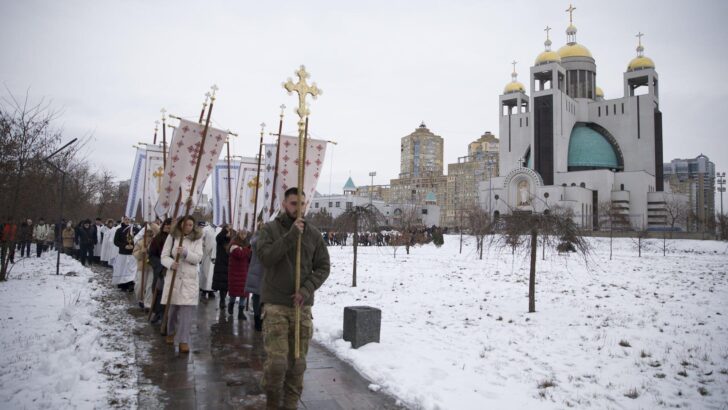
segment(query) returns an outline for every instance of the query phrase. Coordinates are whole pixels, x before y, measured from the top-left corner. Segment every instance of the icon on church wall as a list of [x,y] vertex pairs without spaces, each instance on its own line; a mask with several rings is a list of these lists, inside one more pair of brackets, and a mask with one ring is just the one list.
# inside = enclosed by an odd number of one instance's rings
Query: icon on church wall
[[531,204],[529,188],[529,183],[526,179],[519,181],[518,186],[518,207],[530,206]]

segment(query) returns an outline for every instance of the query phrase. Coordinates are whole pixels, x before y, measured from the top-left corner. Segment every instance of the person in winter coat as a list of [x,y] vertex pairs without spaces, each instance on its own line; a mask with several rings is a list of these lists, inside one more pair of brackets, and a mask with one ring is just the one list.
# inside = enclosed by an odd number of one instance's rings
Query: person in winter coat
[[[260,295],[261,294],[260,285],[263,274],[263,267],[258,258],[257,253],[255,248],[258,240],[258,231],[251,238],[250,242],[252,251],[250,264],[245,286],[245,291],[252,294],[252,299],[254,315],[254,327],[256,331],[262,331]],[[262,223],[261,223],[258,230],[262,227]]]
[[51,249],[51,250],[55,249],[57,239],[60,239],[60,236],[57,237],[54,227],[55,227],[55,224],[47,224],[47,232],[45,240],[45,250],[47,250]]
[[152,229],[145,229],[142,238],[135,243],[133,251],[133,255],[137,261],[137,274],[135,278],[135,284],[134,291],[140,306],[144,309],[150,308],[152,303],[152,292],[153,270],[148,258],[148,252],[149,246],[153,240],[154,234]]
[[90,220],[86,219],[80,226],[78,232],[78,243],[80,251],[80,261],[84,267],[88,261],[90,265],[93,261],[93,249],[97,242],[97,238],[95,229],[92,225]]
[[19,245],[21,253],[21,257],[30,257],[30,245],[32,241],[33,226],[31,219],[26,219],[20,226],[18,235]]
[[2,251],[0,257],[1,262],[5,262],[7,254],[7,262],[14,264],[15,246],[15,242],[17,238],[17,224],[13,223],[12,219],[8,217],[5,224],[3,224],[2,229],[2,237],[0,238],[2,241]]
[[213,275],[212,289],[220,292],[220,298],[219,305],[221,313],[225,308],[226,297],[228,290],[228,248],[233,232],[231,228],[227,225],[223,225],[222,229],[216,236],[216,250]]
[[73,247],[76,235],[76,232],[73,226],[71,221],[67,221],[65,227],[62,232],[62,247],[63,251],[66,255],[73,256]]
[[[273,220],[264,225],[260,231],[256,247],[256,253],[264,267],[264,274],[261,286],[261,301],[263,305],[264,324],[263,328],[266,357],[261,384],[266,395],[267,408],[296,408],[302,392],[308,346],[313,334],[313,320],[311,308],[314,303],[314,293],[328,278],[330,271],[330,261],[328,251],[319,230],[304,219],[296,217],[299,197],[297,188],[293,187],[285,191],[282,206],[283,211]],[[296,311],[300,312],[300,358],[294,358],[294,344],[287,342],[295,337]],[[296,288],[295,269],[297,257],[297,243],[300,237],[301,242],[300,277],[300,287]]]
[[161,322],[163,314],[164,308],[163,304],[161,303],[166,269],[162,264],[161,257],[164,245],[172,227],[172,218],[167,218],[161,225],[159,233],[154,236],[149,247],[149,261],[153,271],[153,290],[156,295],[153,301],[153,306],[154,314],[150,323],[155,324]]
[[45,241],[49,230],[43,218],[40,218],[38,223],[33,227],[33,232],[32,236],[33,240],[36,244],[36,254],[39,258],[45,249]]
[[229,250],[228,273],[228,289],[230,300],[228,303],[228,314],[232,315],[236,298],[240,297],[238,319],[243,320],[247,320],[244,314],[244,301],[249,294],[245,291],[245,284],[247,277],[250,260],[252,252],[250,246],[247,232],[243,231],[238,231],[231,242]]
[[[162,263],[168,270],[166,275],[162,297],[162,303],[169,304],[167,331],[167,343],[177,345],[180,353],[189,353],[189,334],[199,297],[199,289],[198,268],[203,256],[202,231],[196,226],[194,217],[188,216],[179,220],[165,242],[161,259]],[[175,281],[172,287],[172,277]]]
[[112,278],[112,285],[116,285],[121,289],[127,291],[133,291],[134,281],[136,274],[136,259],[132,256],[134,245],[134,237],[137,232],[131,224],[130,219],[125,217],[122,223],[114,234],[113,243],[118,250],[118,255],[114,258]]

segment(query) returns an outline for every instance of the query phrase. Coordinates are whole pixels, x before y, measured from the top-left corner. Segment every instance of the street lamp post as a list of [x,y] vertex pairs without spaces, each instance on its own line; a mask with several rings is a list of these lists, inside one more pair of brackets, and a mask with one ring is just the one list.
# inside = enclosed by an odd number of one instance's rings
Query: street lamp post
[[[61,233],[63,228],[62,223],[63,219],[64,199],[64,192],[66,172],[51,162],[50,159],[77,141],[77,138],[75,138],[54,152],[44,159],[45,162],[61,174],[60,198],[59,221],[59,233]],[[62,247],[56,244],[57,252],[56,271],[56,275],[59,275],[60,271],[60,256]],[[59,238],[55,238],[56,240]]]
[[368,173],[371,178],[370,192],[369,205],[371,206],[373,202],[373,198],[374,180],[375,175],[376,177],[376,173],[377,172],[373,171]]
[[726,192],[726,173],[724,172],[720,173],[720,171],[717,175],[718,192],[720,193],[720,213],[721,217],[724,213],[723,206],[723,193]]

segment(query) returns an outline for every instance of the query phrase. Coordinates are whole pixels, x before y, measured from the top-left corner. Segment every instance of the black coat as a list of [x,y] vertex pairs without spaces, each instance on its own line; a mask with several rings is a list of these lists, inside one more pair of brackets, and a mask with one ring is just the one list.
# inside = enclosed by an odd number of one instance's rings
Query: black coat
[[133,227],[134,226],[122,224],[116,231],[114,239],[114,245],[118,247],[120,255],[131,255],[133,252],[133,238],[135,234]]
[[89,228],[85,228],[82,226],[77,229],[77,235],[79,246],[83,248],[93,248],[96,243],[97,243],[97,239],[96,230],[94,226],[90,226]]
[[228,287],[228,262],[229,256],[227,250],[230,240],[227,236],[227,232],[224,228],[216,237],[216,251],[214,268],[213,273],[212,290],[227,291]]

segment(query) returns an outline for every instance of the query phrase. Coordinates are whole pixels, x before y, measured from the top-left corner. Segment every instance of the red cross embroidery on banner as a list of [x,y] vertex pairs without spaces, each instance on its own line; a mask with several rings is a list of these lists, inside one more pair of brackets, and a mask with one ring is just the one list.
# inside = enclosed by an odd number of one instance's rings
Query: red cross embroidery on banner
[[173,162],[178,162],[180,158],[179,157],[178,155],[174,155],[172,158]]
[[178,147],[182,147],[184,144],[185,143],[181,140],[177,143]]
[[317,166],[320,166],[322,162],[320,161],[322,160],[318,159],[316,161]]
[[207,167],[208,171],[212,170],[213,166],[210,164],[209,164],[205,167]]
[[285,141],[284,144],[287,148],[288,147],[292,144],[288,141]]
[[286,154],[283,158],[284,161],[287,162],[289,161],[290,157],[287,155]]
[[169,186],[165,188],[165,191],[169,193],[173,192],[172,191],[172,188]]
[[297,165],[299,164],[299,159],[298,158],[294,161],[295,165]]
[[191,182],[193,178],[191,175],[187,175],[185,179],[189,182]]
[[286,169],[285,168],[282,172],[282,174],[285,175],[283,176],[288,175],[288,170]]
[[181,129],[185,132],[185,133],[189,131],[190,128],[186,125]]
[[319,177],[319,173],[317,172],[313,174],[315,175],[314,176],[317,178]]
[[316,146],[316,149],[320,151],[323,150],[323,146],[320,144]]
[[216,139],[218,142],[224,138],[219,134],[216,136]]
[[311,162],[308,160],[307,159],[305,164],[307,167],[311,165]]
[[169,178],[174,178],[176,175],[177,174],[173,172],[175,171],[171,171],[167,174],[171,177]]
[[284,191],[288,189],[288,188],[287,184],[284,183],[282,187]]
[[168,201],[164,201],[166,202],[163,202],[163,206],[166,208],[168,208],[170,204]]

